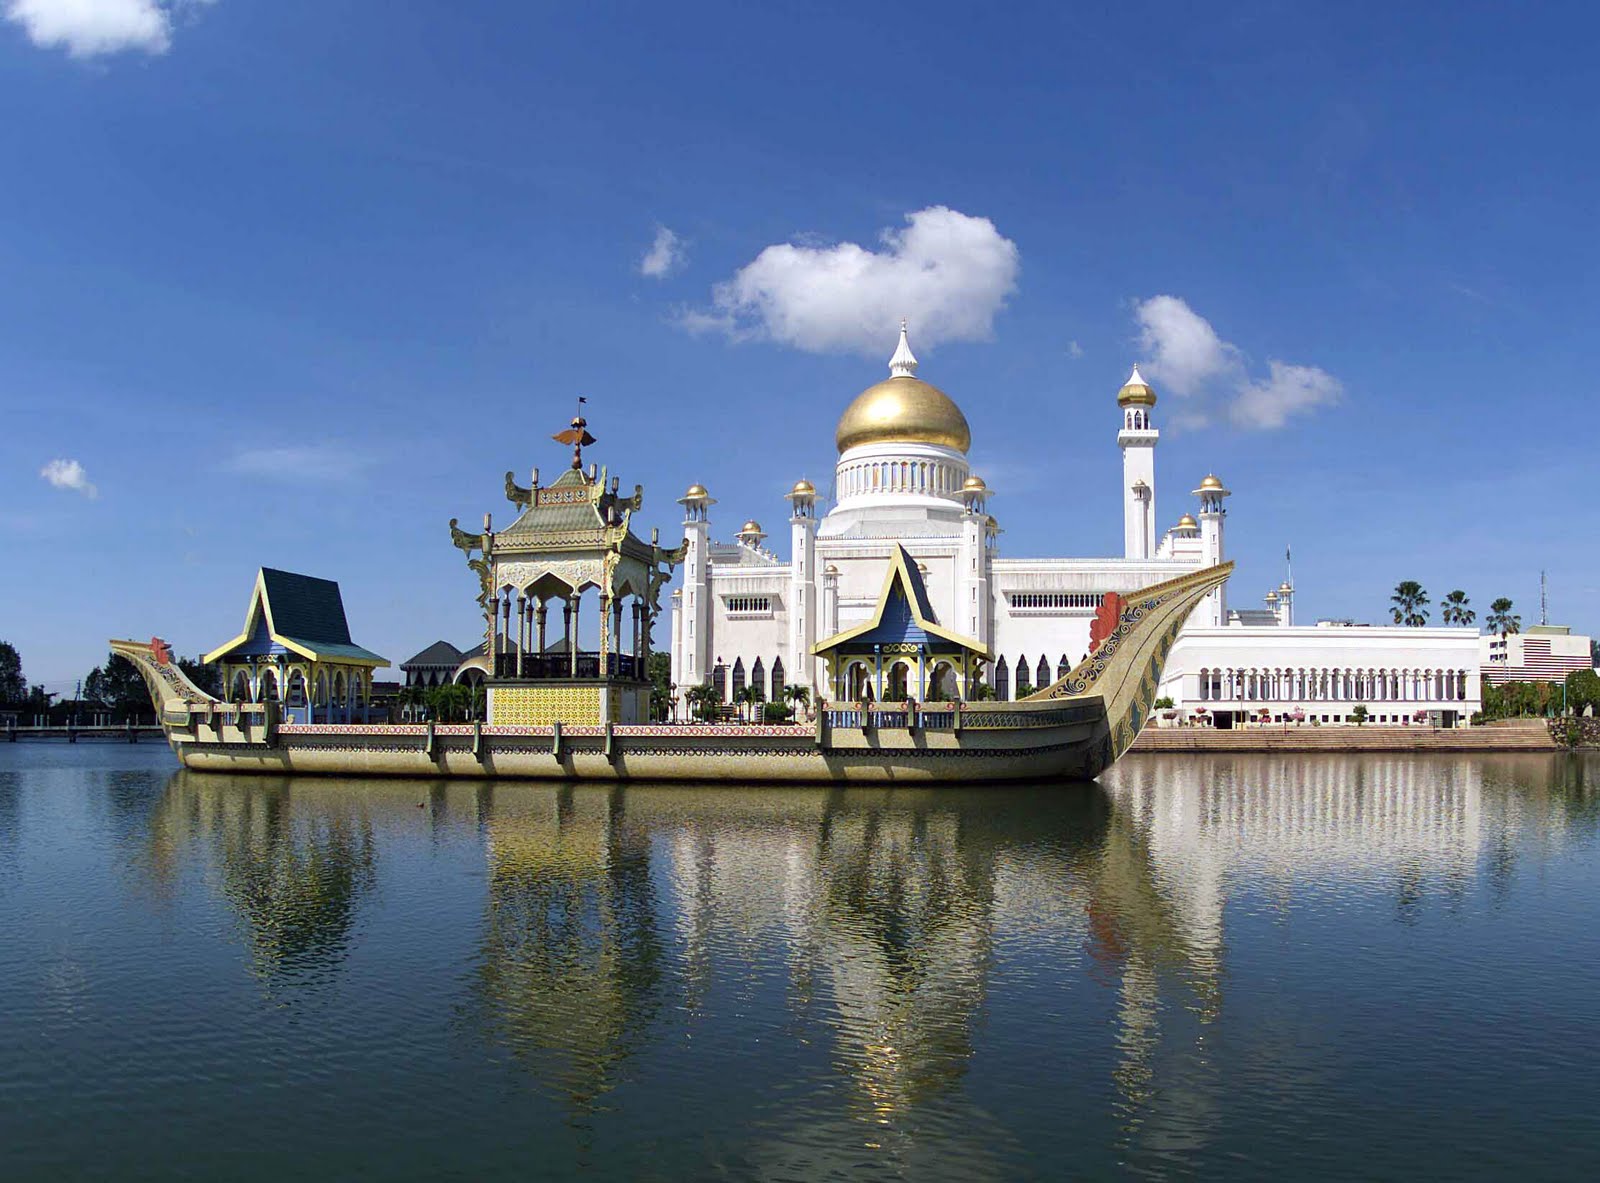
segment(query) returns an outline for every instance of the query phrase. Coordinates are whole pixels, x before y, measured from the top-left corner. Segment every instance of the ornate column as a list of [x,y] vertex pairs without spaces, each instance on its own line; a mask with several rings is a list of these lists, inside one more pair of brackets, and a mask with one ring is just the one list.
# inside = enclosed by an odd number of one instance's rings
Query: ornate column
[[569,677],[577,678],[578,649],[576,635],[578,620],[578,611],[580,601],[576,598],[568,598],[565,602],[565,609],[567,640],[569,663]]
[[547,603],[540,599],[535,602],[534,610],[536,653],[542,658],[545,653],[547,644],[546,637]]
[[519,592],[516,599],[517,620],[518,624],[516,635],[516,677],[521,678],[524,673],[524,647],[526,598],[524,594]]

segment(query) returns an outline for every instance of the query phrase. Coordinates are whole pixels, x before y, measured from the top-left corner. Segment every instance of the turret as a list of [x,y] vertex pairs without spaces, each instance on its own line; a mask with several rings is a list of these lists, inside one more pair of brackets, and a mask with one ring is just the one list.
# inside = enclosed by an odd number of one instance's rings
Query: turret
[[1123,494],[1125,525],[1125,557],[1129,559],[1151,559],[1155,553],[1155,494],[1154,449],[1160,435],[1153,425],[1152,412],[1156,402],[1155,392],[1144,380],[1136,364],[1117,395],[1121,422],[1117,439],[1123,455]]
[[951,619],[955,627],[967,635],[987,645],[990,639],[989,577],[994,520],[987,512],[988,487],[980,476],[973,474],[963,482],[960,492],[963,507],[955,611]]
[[[1223,501],[1231,494],[1215,474],[1208,474],[1193,492],[1200,500],[1199,518],[1202,548],[1202,564],[1206,566],[1218,565],[1224,561],[1224,528],[1226,512]],[[1199,623],[1209,626],[1220,626],[1226,623],[1227,616],[1225,584],[1220,584],[1205,596],[1199,611]]]
[[817,639],[818,593],[816,573],[816,491],[813,483],[802,477],[785,497],[791,504],[791,558],[788,602],[789,616],[788,653],[783,664],[789,678],[814,690],[818,684],[814,675],[816,661],[810,652]]
[[673,657],[673,682],[683,689],[704,683],[709,674],[709,662],[711,621],[709,583],[709,507],[716,503],[703,485],[693,484],[677,502],[685,508],[683,578],[680,603],[681,625],[675,630],[679,646]]

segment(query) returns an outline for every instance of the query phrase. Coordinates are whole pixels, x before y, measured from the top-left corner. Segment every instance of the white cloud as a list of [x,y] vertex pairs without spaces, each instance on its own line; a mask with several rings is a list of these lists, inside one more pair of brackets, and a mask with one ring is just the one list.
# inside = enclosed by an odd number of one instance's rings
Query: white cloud
[[235,455],[226,465],[228,470],[239,475],[289,482],[344,483],[360,479],[375,461],[373,457],[333,444],[291,445],[246,450]]
[[830,245],[774,244],[714,289],[711,308],[684,312],[679,322],[691,331],[720,331],[733,340],[767,339],[812,352],[850,351],[877,354],[891,345],[899,319],[909,318],[917,345],[991,339],[994,319],[1016,287],[1020,257],[1015,243],[1003,237],[989,219],[970,216],[940,205],[906,214],[906,227],[882,231],[879,251],[848,242]]
[[85,468],[78,460],[60,458],[49,461],[41,470],[39,475],[54,488],[77,492],[91,499],[98,497],[98,491],[95,485],[89,481]]
[[1338,379],[1323,369],[1268,359],[1268,376],[1252,380],[1244,351],[1220,337],[1211,324],[1178,296],[1158,295],[1135,305],[1145,373],[1160,387],[1191,401],[1174,419],[1174,426],[1196,427],[1212,422],[1214,401],[1227,402],[1227,418],[1240,427],[1269,430],[1282,427],[1292,416],[1338,402],[1344,390]]
[[664,226],[658,226],[655,237],[650,247],[639,260],[638,269],[641,275],[651,278],[663,279],[681,267],[687,260],[687,246],[678,234]]
[[1084,358],[1085,352],[1080,343],[1076,340],[1072,340],[1068,342],[1066,350],[1067,356],[1073,360],[1078,360]]
[[1238,351],[1219,337],[1209,322],[1191,309],[1183,299],[1168,295],[1158,295],[1142,302],[1135,308],[1140,327],[1140,345],[1147,357],[1148,376],[1177,395],[1184,396],[1195,394],[1210,380],[1240,366]]
[[161,55],[170,47],[175,17],[184,11],[216,0],[0,0],[6,20],[23,28],[34,45],[44,48],[64,48],[71,57],[85,58],[131,50]]
[[1271,358],[1269,362],[1269,376],[1263,381],[1250,382],[1241,389],[1230,408],[1230,416],[1237,425],[1258,429],[1280,428],[1293,415],[1337,402],[1342,395],[1342,384],[1332,375],[1317,367],[1288,364]]

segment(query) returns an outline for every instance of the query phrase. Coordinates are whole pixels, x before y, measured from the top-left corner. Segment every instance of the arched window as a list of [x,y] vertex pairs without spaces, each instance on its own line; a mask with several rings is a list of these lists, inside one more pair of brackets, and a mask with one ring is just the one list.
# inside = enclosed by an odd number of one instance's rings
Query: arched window
[[751,668],[750,679],[751,685],[762,692],[763,699],[770,701],[767,691],[763,661],[758,657]]
[[728,699],[728,672],[726,666],[719,661],[713,670],[713,682],[718,692],[719,699],[725,703]]
[[732,671],[731,700],[737,701],[746,685],[746,672],[741,658],[736,658]]
[[784,702],[783,693],[787,684],[785,678],[785,670],[781,658],[775,658],[771,668],[771,691],[769,697],[770,701],[777,702]]
[[1015,682],[1014,695],[1019,698],[1023,696],[1025,686],[1031,687],[1031,673],[1029,663],[1025,656],[1019,655],[1014,666]]
[[1050,674],[1050,667],[1046,657],[1041,654],[1036,671],[1035,689],[1042,688],[1050,684],[1052,680]]
[[1068,657],[1063,653],[1060,658],[1057,667],[1056,677],[1058,680],[1067,676],[1071,669]]
[[1005,659],[1001,657],[996,664],[994,671],[994,679],[993,686],[996,699],[1004,701],[1010,699],[1010,684],[1008,667]]

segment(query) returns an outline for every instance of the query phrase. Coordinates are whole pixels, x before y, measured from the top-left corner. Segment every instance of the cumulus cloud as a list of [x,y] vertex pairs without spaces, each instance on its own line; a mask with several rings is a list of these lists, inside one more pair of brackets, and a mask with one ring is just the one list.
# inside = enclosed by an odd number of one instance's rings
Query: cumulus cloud
[[1162,388],[1191,401],[1173,420],[1177,426],[1197,426],[1212,421],[1212,405],[1225,402],[1227,418],[1240,427],[1271,430],[1285,425],[1290,418],[1339,401],[1344,389],[1338,379],[1321,368],[1268,359],[1266,377],[1251,378],[1246,355],[1239,347],[1221,338],[1210,322],[1177,296],[1159,295],[1136,304],[1135,311],[1146,375]]
[[876,251],[850,242],[818,245],[789,242],[768,246],[751,262],[714,288],[711,307],[684,312],[680,322],[691,331],[719,331],[734,340],[765,339],[813,352],[851,351],[878,354],[887,347],[902,316],[909,319],[918,345],[991,339],[994,319],[1016,287],[1020,263],[1017,245],[1000,234],[992,221],[937,205],[905,215],[906,226],[884,230]]
[[375,461],[371,456],[335,444],[315,444],[311,445],[290,445],[252,449],[239,452],[226,464],[228,470],[239,475],[286,482],[317,483],[347,483],[360,479]]
[[76,459],[57,458],[50,461],[40,470],[40,477],[54,488],[76,492],[91,499],[98,497],[98,491],[95,485],[89,481],[84,466]]
[[187,10],[215,2],[211,0],[0,0],[6,20],[21,27],[35,46],[47,48],[64,48],[71,57],[85,58],[131,50],[161,55],[169,48],[175,19]]
[[638,268],[641,275],[651,278],[662,279],[679,269],[687,260],[687,248],[680,236],[665,226],[659,226],[652,244],[639,261]]

